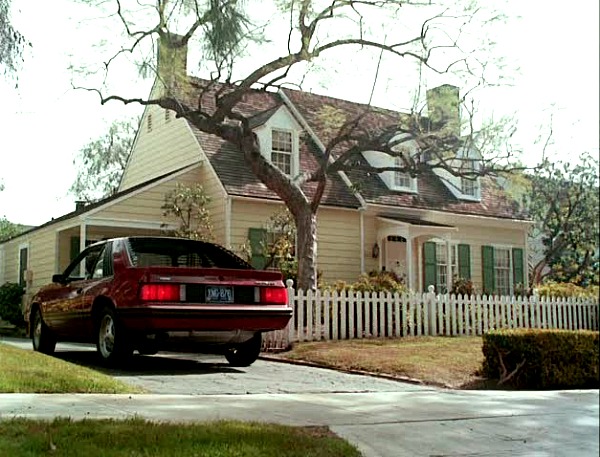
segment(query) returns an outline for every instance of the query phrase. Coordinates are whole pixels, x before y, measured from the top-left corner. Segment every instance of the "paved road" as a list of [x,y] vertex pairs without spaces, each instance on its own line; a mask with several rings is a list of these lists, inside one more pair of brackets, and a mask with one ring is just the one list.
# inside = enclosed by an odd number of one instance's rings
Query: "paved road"
[[[437,456],[599,456],[599,390],[537,392],[455,391],[423,387],[318,369],[261,361],[246,369],[231,369],[218,358],[202,357],[183,360],[181,354],[168,357],[140,357],[125,371],[110,374],[161,393],[156,395],[56,395],[0,394],[0,417],[35,417],[50,418],[58,415],[76,418],[93,417],[130,417],[134,415],[155,420],[199,421],[221,419],[240,419],[296,425],[328,425],[336,433],[357,446],[366,457]],[[90,349],[76,346],[60,346],[58,356],[88,365],[94,359]],[[12,340],[5,342],[23,347],[30,347],[28,342]],[[186,393],[175,395],[174,389]]]
[[[424,389],[415,385],[371,377],[342,373],[332,370],[299,366],[259,360],[248,368],[232,368],[222,356],[162,353],[155,356],[135,356],[125,369],[107,369],[97,365],[95,347],[88,345],[79,345],[58,343],[56,355],[58,358],[94,368],[117,378],[125,382],[145,388],[149,393],[158,394],[210,395],[223,394],[231,395],[242,394],[283,394],[320,393],[352,393],[406,391]],[[25,349],[31,349],[30,340],[11,338],[4,338],[3,342]]]

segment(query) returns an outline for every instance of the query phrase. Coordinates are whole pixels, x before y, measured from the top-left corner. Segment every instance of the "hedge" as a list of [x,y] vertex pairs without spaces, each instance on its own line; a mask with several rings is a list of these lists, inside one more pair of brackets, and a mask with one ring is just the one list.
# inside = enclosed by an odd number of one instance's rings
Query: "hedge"
[[483,374],[489,379],[499,379],[499,383],[516,388],[545,389],[574,388],[596,388],[600,387],[599,376],[599,331],[573,330],[512,329],[510,330],[493,330],[483,336],[483,353],[485,358],[483,364]]

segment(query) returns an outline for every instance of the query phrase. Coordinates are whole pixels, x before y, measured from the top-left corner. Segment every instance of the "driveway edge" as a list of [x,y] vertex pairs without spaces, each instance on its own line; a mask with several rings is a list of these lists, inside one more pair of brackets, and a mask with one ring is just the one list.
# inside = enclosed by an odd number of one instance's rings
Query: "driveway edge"
[[381,373],[350,369],[346,369],[308,361],[300,359],[290,359],[263,353],[260,354],[259,359],[267,361],[277,362],[310,367],[326,369],[351,374],[361,375],[400,382],[410,383],[415,385],[426,386],[451,390],[456,390],[455,388],[447,384],[436,382],[425,382],[418,379],[396,375],[392,375]]

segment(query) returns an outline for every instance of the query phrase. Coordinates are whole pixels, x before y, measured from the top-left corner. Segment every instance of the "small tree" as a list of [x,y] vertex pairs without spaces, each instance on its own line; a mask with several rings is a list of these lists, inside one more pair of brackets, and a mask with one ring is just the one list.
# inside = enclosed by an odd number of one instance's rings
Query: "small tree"
[[287,208],[273,214],[267,221],[267,240],[263,241],[263,250],[266,254],[266,263],[265,268],[276,267],[281,271],[285,279],[297,280],[298,263],[296,257],[296,228],[293,216]]
[[79,152],[73,163],[78,171],[77,176],[69,191],[79,199],[89,202],[96,201],[116,193],[130,153],[138,122],[136,118],[123,121],[115,121],[109,128],[107,133],[101,137],[85,145]]
[[547,163],[535,174],[531,176],[531,192],[527,201],[528,208],[537,224],[533,234],[540,239],[542,244],[542,258],[533,266],[532,281],[535,285],[546,279],[562,282],[571,282],[582,285],[598,284],[599,258],[599,232],[598,159],[588,154],[581,154],[579,162]]
[[13,223],[9,221],[4,217],[0,217],[0,242],[6,240],[15,236],[21,233],[24,229],[23,225]]
[[[178,228],[173,231],[164,230],[166,233],[177,237],[206,241],[213,241],[213,229],[209,211],[207,206],[210,202],[210,198],[205,192],[202,186],[198,184],[191,187],[181,183],[177,183],[174,189],[168,192],[165,196],[164,203],[161,208],[163,211],[163,217],[175,217],[179,224]],[[162,224],[163,229],[167,228],[167,223]]]

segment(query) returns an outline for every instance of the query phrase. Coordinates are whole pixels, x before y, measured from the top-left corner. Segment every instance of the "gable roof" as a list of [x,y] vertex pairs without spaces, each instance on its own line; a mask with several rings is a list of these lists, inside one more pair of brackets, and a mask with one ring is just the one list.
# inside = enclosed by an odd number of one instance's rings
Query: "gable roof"
[[177,169],[156,177],[120,192],[114,194],[96,202],[89,204],[57,218],[54,218],[47,222],[39,226],[35,226],[12,237],[0,242],[2,244],[23,236],[72,218],[83,215],[94,210],[95,210],[144,188],[152,186],[160,181],[176,174],[188,168],[191,170],[199,164],[192,164]]
[[[326,145],[336,134],[336,125],[360,117],[359,130],[372,135],[388,135],[397,125],[402,113],[326,96],[284,88],[283,96],[273,92],[251,89],[236,106],[234,111],[248,118],[253,127],[264,124],[283,104],[291,104],[291,114],[298,113],[302,118],[299,122],[309,127],[322,145]],[[517,204],[508,198],[491,177],[481,177],[481,201],[468,201],[457,199],[433,171],[426,171],[417,178],[418,194],[390,190],[378,174],[353,170],[345,173],[366,203],[400,207],[427,209],[500,218],[527,219],[519,210]],[[234,145],[217,136],[202,132],[187,121],[228,194],[278,200],[278,196],[258,180],[243,159],[241,151]],[[187,90],[176,89],[173,94],[190,106],[197,106],[198,100],[202,102],[202,110],[210,114],[215,110],[215,91],[227,89],[225,85],[191,77]],[[327,205],[359,208],[361,204],[351,188],[337,174],[330,177],[322,202]],[[322,150],[307,131],[301,136],[300,153],[300,168],[303,172],[316,170],[319,165],[317,158],[322,156]],[[314,194],[317,183],[308,183],[302,187],[309,198]]]
[[[276,200],[280,200],[278,196],[258,180],[244,160],[242,153],[237,146],[217,136],[203,132],[188,121],[190,127],[197,140],[228,194],[233,195]],[[256,126],[264,124],[283,104],[281,97],[276,93],[267,91],[251,90],[246,94],[241,102],[236,105],[235,111],[249,118]],[[186,91],[179,89],[174,91],[174,95],[190,106],[197,106],[197,99],[201,96],[203,110],[210,113],[215,111],[214,99],[215,91],[221,89],[222,85],[216,85],[205,91],[207,82],[196,78],[190,78],[193,88]],[[358,208],[362,205],[338,175],[329,180],[322,199],[323,205],[351,208]],[[319,153],[318,146],[304,133],[300,142],[300,170],[316,170],[318,166],[316,157]],[[313,196],[317,187],[317,183],[307,183],[302,188],[309,198]]]

